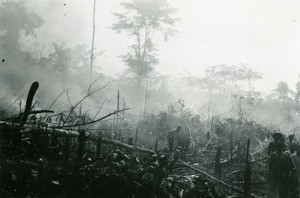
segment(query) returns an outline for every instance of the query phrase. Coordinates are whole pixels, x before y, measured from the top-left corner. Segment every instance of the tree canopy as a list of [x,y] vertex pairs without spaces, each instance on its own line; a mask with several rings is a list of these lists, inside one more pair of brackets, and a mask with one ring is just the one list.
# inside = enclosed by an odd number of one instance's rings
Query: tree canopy
[[248,89],[251,90],[251,81],[254,81],[259,80],[263,78],[262,74],[244,65],[237,66],[233,65],[216,65],[218,66],[213,66],[208,68],[205,73],[206,73],[206,76],[200,80],[200,85],[204,88],[209,90],[212,92],[226,92],[240,89],[240,87],[239,83],[242,82],[247,82],[248,84]]
[[174,28],[177,19],[172,16],[176,13],[176,9],[170,7],[165,0],[132,0],[129,2],[122,2],[121,4],[125,9],[126,11],[122,13],[113,13],[116,17],[118,21],[112,25],[112,29],[118,33],[125,31],[132,37],[135,39],[134,44],[130,46],[131,50],[126,54],[121,56],[122,60],[126,65],[128,67],[127,72],[135,78],[137,86],[140,87],[143,80],[149,76],[154,69],[154,66],[158,64],[159,61],[156,56],[156,52],[157,50],[152,40],[151,34],[155,32],[164,32],[165,41],[168,37],[176,34],[176,30]]
[[0,9],[0,34],[1,44],[6,48],[17,47],[21,35],[28,36],[35,36],[35,29],[39,28],[43,24],[43,20],[36,14],[31,12],[28,12],[25,7],[25,3],[22,1],[6,1]]

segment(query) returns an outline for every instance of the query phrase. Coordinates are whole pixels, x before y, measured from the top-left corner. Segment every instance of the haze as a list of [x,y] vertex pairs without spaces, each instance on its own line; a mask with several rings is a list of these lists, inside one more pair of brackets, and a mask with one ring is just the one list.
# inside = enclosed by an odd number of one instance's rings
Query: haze
[[[210,0],[173,0],[168,3],[173,7],[178,8],[177,17],[181,20],[176,26],[179,34],[165,42],[161,34],[155,35],[155,42],[159,51],[158,55],[161,62],[156,67],[156,71],[164,75],[185,76],[189,75],[200,77],[204,75],[204,71],[207,67],[220,64],[237,65],[241,63],[264,74],[264,80],[257,83],[256,88],[261,91],[268,92],[275,88],[279,81],[287,82],[290,88],[294,89],[300,69],[300,25],[300,2],[293,0],[282,0],[278,1],[272,0],[253,0],[249,1],[239,0],[228,0],[224,1]],[[41,1],[33,0],[26,1],[28,9],[37,13],[45,22],[37,31],[38,41],[46,46],[53,42],[63,43],[67,46],[72,47],[78,44],[87,44],[90,48],[92,36],[92,19],[93,1],[71,0],[45,0]],[[115,76],[123,71],[125,67],[118,56],[126,53],[130,41],[127,33],[117,34],[109,28],[116,20],[111,13],[123,11],[120,5],[121,0],[96,0],[96,28],[95,47],[98,51],[105,50],[104,54],[97,60],[96,65],[106,75]]]

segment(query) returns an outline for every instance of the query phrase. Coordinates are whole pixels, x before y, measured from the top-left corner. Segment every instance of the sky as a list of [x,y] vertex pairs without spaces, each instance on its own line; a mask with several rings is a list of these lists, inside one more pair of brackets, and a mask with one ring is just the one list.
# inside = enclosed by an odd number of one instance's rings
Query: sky
[[[176,17],[180,18],[180,22],[175,26],[179,33],[176,37],[170,38],[167,42],[163,40],[163,35],[156,34],[154,40],[159,51],[158,56],[160,63],[156,67],[156,71],[164,75],[184,76],[189,75],[200,77],[204,76],[204,72],[207,67],[222,64],[234,65],[245,64],[259,72],[264,73],[264,79],[256,84],[258,90],[268,92],[276,87],[279,81],[287,82],[292,90],[295,86],[300,70],[300,1],[296,0],[189,0],[168,0],[170,5],[178,9]],[[87,44],[90,48],[92,37],[92,22],[93,0],[26,0],[27,6],[29,10],[37,13],[45,22],[37,32],[39,42],[43,45],[48,45],[53,42],[62,43],[69,47],[73,47],[79,44]],[[126,33],[118,34],[109,28],[116,20],[111,12],[121,12],[120,0],[96,0],[96,26],[95,47],[98,51],[105,50],[104,54],[97,60],[97,67],[104,73],[111,76],[115,76],[125,68],[119,56],[126,53],[130,44],[130,39]]]

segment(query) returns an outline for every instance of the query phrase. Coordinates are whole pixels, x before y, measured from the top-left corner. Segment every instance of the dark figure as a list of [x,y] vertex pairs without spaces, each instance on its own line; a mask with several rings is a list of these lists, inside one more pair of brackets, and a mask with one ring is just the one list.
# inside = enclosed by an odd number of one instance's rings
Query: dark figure
[[288,191],[289,183],[288,185],[290,171],[292,170],[293,166],[292,161],[291,163],[291,158],[287,152],[284,152],[285,148],[285,144],[281,141],[278,141],[273,144],[274,153],[273,151],[270,156],[269,167],[269,181],[270,193],[271,197],[275,197],[286,198],[288,195]]
[[190,147],[191,142],[191,138],[189,133],[186,130],[183,134],[182,132],[179,139],[179,143],[181,152],[183,158],[185,158],[188,151]]
[[178,127],[174,130],[168,131],[167,138],[168,144],[169,142],[169,147],[170,151],[173,151],[174,147],[174,142],[176,139],[178,143],[179,141],[179,133],[181,130],[181,126],[176,126]]
[[277,142],[282,142],[284,146],[283,151],[286,151],[287,149],[285,144],[284,137],[282,134],[277,132],[276,134],[275,132],[272,136],[274,140],[275,141],[273,141],[269,144],[268,151],[268,156],[269,156],[274,152],[276,151],[275,144],[276,146]]

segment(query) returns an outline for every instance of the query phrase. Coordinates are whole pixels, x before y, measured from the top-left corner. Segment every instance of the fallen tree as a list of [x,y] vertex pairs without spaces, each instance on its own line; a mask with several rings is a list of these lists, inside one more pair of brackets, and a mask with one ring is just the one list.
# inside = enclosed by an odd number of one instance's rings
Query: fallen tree
[[[78,131],[60,129],[42,128],[35,126],[33,126],[25,125],[21,131],[23,132],[28,131],[35,129],[38,129],[42,131],[42,133],[55,133],[63,136],[74,137],[78,137],[79,135]],[[110,144],[133,151],[145,153],[149,153],[150,154],[155,153],[155,152],[149,149],[144,148],[132,145],[130,145],[126,144],[114,139],[112,139],[101,137],[102,143],[106,144]],[[98,141],[99,138],[100,137],[92,134],[87,133],[89,134],[86,135],[86,139],[94,141]],[[0,124],[0,130],[5,125],[9,127],[14,126],[12,123],[1,121]]]
[[[189,165],[188,163],[181,160],[178,160],[181,164],[182,165],[195,171],[196,172],[201,174],[226,187],[230,189],[234,192],[236,192],[240,194],[244,194],[244,191],[241,190],[222,181],[201,170],[192,166],[193,165]],[[252,194],[251,193],[251,197],[256,198],[260,198],[259,196]]]

